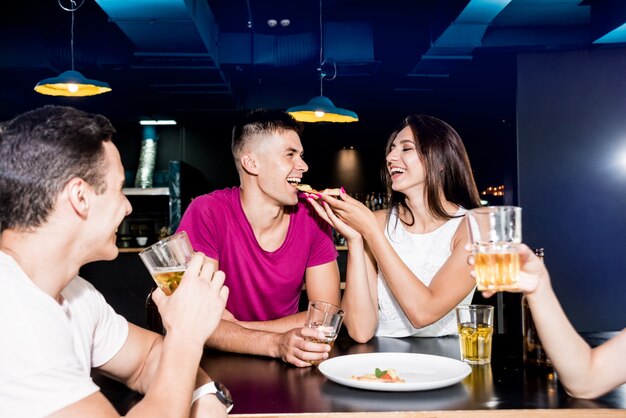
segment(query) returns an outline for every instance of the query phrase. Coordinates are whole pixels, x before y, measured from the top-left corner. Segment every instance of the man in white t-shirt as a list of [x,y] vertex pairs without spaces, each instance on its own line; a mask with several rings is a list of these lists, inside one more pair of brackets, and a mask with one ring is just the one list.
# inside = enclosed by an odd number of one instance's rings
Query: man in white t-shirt
[[4,324],[0,341],[0,417],[119,417],[117,412],[90,378],[91,369],[96,368],[146,396],[128,412],[127,417],[181,416],[224,417],[231,403],[221,385],[212,381],[199,367],[204,343],[214,330],[222,314],[228,294],[222,271],[218,273],[202,254],[195,255],[176,292],[167,298],[160,290],[153,294],[167,331],[167,337],[137,327],[115,313],[96,289],[77,275],[81,265],[98,260],[111,260],[117,256],[116,231],[123,218],[131,212],[131,206],[122,191],[124,173],[119,153],[111,140],[114,129],[106,118],[69,107],[47,106],[24,114],[0,125],[0,287],[3,291],[0,312]]

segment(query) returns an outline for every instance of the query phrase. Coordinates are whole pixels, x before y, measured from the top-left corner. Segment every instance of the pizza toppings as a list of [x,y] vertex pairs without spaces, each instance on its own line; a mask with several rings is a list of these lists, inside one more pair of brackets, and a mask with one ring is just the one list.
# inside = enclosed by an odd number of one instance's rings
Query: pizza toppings
[[376,368],[374,374],[367,374],[360,376],[352,376],[354,380],[376,381],[384,383],[403,383],[406,381],[400,378],[397,373],[395,369],[391,369],[383,370]]

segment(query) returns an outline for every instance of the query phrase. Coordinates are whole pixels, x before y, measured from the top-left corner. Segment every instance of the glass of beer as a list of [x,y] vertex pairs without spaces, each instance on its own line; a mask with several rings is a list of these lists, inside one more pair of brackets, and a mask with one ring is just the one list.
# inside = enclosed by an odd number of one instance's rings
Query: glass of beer
[[518,286],[518,275],[520,266],[519,259],[519,246],[522,240],[521,225],[521,208],[512,206],[492,206],[473,209],[466,214],[474,258],[477,287],[478,291],[492,291],[515,290]]
[[[308,306],[307,315],[305,326],[309,328],[315,328],[321,330],[324,334],[324,340],[307,337],[306,341],[329,344],[332,349],[342,324],[344,313],[338,306],[326,302],[318,301],[310,301]],[[310,363],[316,365],[320,361],[313,361]]]
[[494,307],[487,305],[463,305],[456,308],[456,312],[461,356],[462,360],[470,364],[490,364],[491,360],[492,343],[493,329]]
[[156,283],[163,291],[167,295],[171,295],[178,286],[183,275],[186,270],[188,262],[194,253],[187,235],[183,230],[162,240],[146,248],[139,253],[140,258],[146,266]]

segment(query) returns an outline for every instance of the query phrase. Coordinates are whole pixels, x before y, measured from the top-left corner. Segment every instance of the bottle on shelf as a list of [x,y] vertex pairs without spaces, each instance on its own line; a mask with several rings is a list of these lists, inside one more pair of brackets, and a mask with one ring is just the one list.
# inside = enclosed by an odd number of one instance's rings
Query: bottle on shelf
[[[522,316],[523,357],[523,361],[525,365],[551,368],[552,364],[550,360],[547,356],[544,350],[535,326],[526,296],[522,296],[521,302]],[[544,248],[536,248],[532,250],[540,259],[544,259]]]

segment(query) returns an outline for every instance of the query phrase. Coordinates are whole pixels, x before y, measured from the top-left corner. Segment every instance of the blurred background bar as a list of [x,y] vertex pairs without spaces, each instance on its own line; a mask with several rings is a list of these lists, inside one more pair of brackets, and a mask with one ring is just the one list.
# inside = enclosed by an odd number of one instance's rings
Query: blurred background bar
[[[325,73],[324,92],[338,106],[358,113],[359,123],[308,123],[302,136],[310,171],[304,181],[315,186],[341,186],[373,205],[385,206],[380,176],[385,140],[399,121],[410,112],[437,115],[457,129],[466,144],[484,204],[518,205],[524,208],[523,236],[530,247],[545,247],[556,293],[578,331],[613,331],[623,328],[626,261],[623,252],[626,229],[626,119],[623,115],[626,108],[626,2],[614,0],[327,0],[319,1],[264,0],[87,0],[74,12],[73,51],[70,47],[71,14],[51,1],[11,2],[0,5],[0,121],[43,104],[68,104],[108,116],[117,128],[115,142],[121,153],[129,188],[133,188],[139,165],[143,136],[141,120],[176,120],[177,125],[160,125],[151,188],[168,188],[170,195],[132,195],[135,211],[124,226],[120,247],[133,247],[132,237],[141,232],[159,236],[162,227],[171,227],[192,196],[185,198],[186,177],[180,176],[180,204],[169,185],[170,161],[179,161],[193,168],[198,184],[192,195],[239,184],[230,152],[232,122],[245,110],[261,107],[286,109],[306,102],[320,93],[320,72]],[[108,84],[112,91],[88,97],[49,96],[33,91],[36,84],[73,68],[87,78]],[[498,296],[503,319],[520,308],[506,296]],[[519,331],[520,325],[502,328],[503,332]]]

